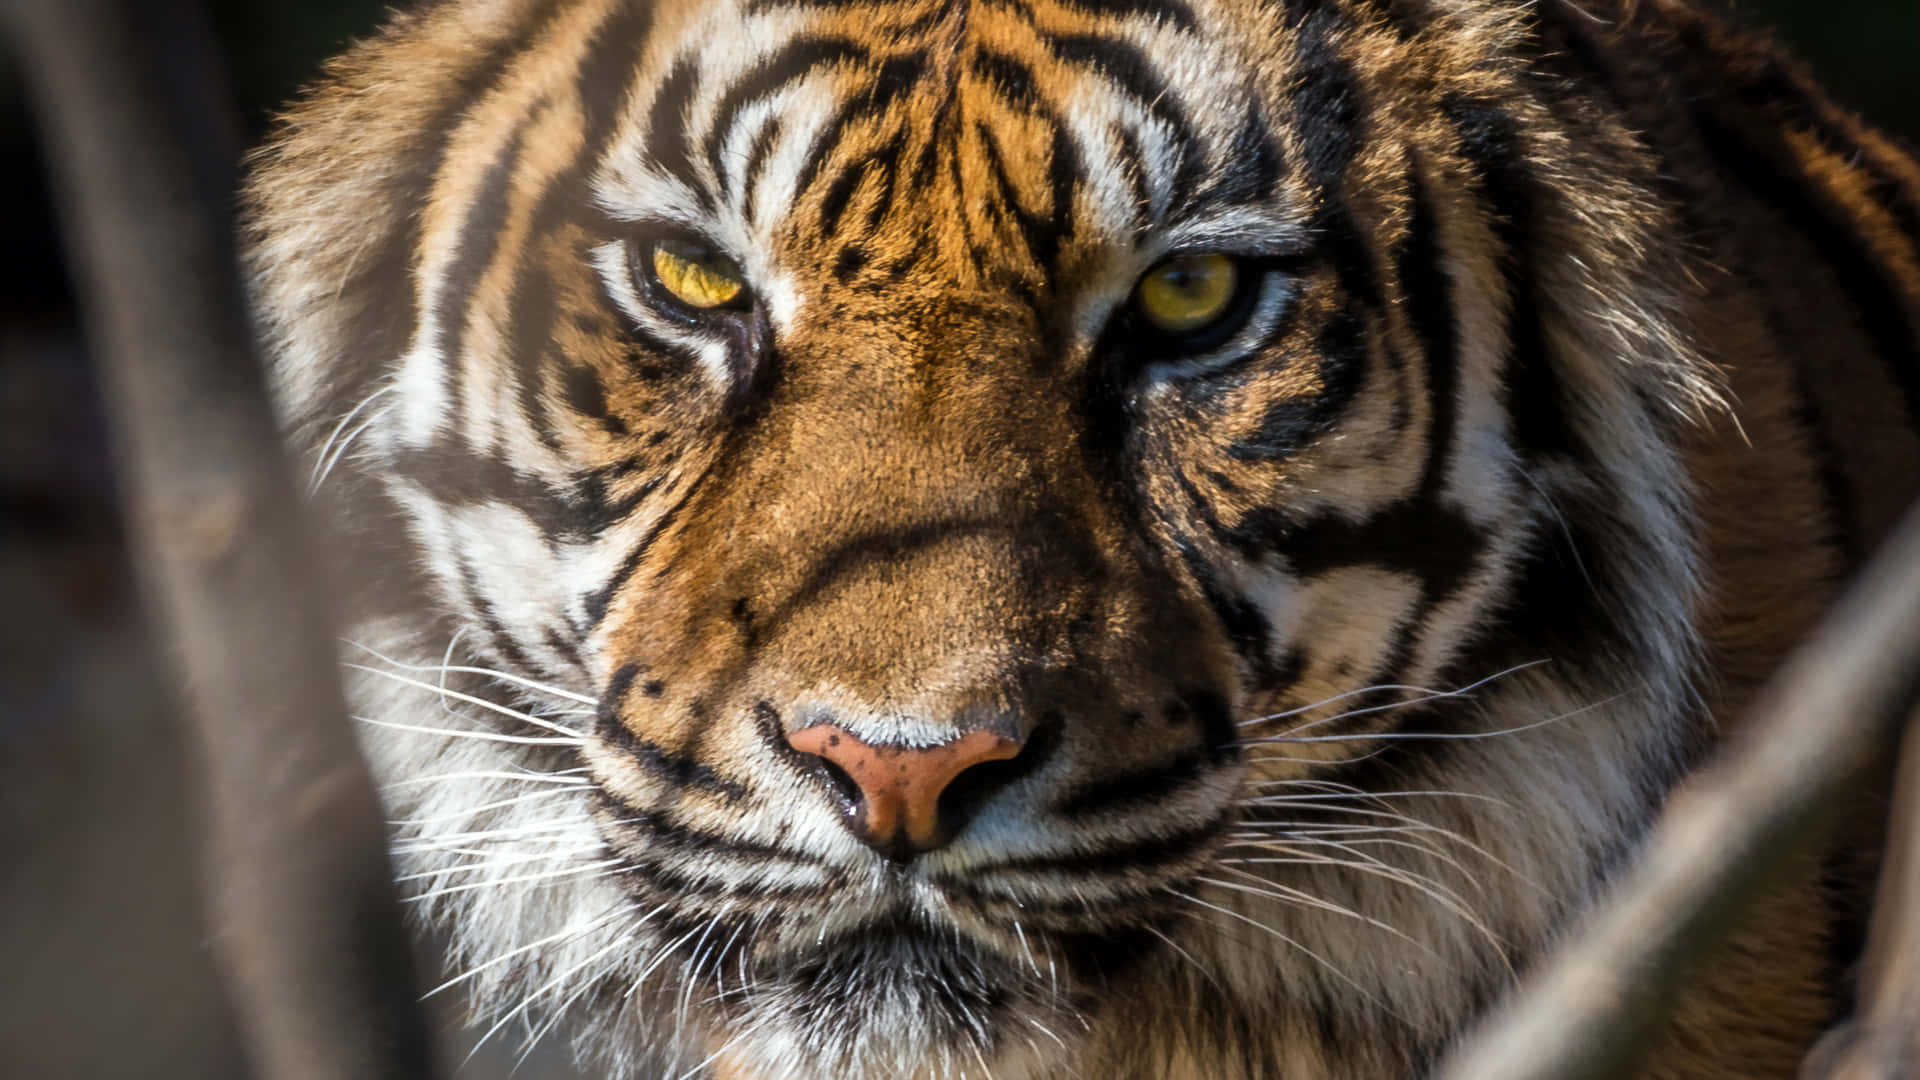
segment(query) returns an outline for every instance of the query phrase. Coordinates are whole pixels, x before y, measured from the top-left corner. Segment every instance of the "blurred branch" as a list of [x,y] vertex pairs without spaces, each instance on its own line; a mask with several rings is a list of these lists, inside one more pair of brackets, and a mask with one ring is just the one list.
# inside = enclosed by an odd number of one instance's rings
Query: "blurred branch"
[[1920,1077],[1920,711],[1908,723],[1896,786],[1889,840],[1861,973],[1856,1016],[1828,1035],[1810,1056],[1801,1072],[1802,1080],[1913,1080]]
[[[1733,744],[1673,798],[1636,866],[1584,926],[1475,1038],[1466,1043],[1436,1075],[1449,1080],[1579,1080],[1628,1074],[1633,1058],[1648,1045],[1697,960],[1723,938],[1742,908],[1755,897],[1769,870],[1805,847],[1824,811],[1836,803],[1869,763],[1892,752],[1904,718],[1920,695],[1920,509],[1915,509],[1818,630],[1771,682]],[[1890,947],[1885,935],[1901,934],[1899,963],[1887,964],[1874,1022],[1890,1024],[1909,1040],[1920,1023],[1915,987],[1913,904],[1882,911],[1874,947]]]
[[270,1078],[424,1077],[432,1074],[424,1025],[416,1009],[406,941],[396,914],[375,791],[348,728],[335,665],[334,638],[258,364],[234,257],[230,211],[233,152],[205,21],[194,4],[169,0],[6,0],[5,11],[51,152],[105,384],[145,587],[183,673],[206,795],[202,807],[212,940],[256,1073]]

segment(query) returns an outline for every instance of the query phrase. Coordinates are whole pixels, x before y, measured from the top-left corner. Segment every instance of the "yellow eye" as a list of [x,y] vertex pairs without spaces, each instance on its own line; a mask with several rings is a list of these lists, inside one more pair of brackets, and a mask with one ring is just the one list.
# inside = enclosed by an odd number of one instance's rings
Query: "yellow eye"
[[740,268],[731,260],[700,245],[683,241],[667,240],[656,243],[652,250],[652,266],[657,279],[676,299],[690,307],[703,310],[723,307],[737,300],[746,288]]
[[1169,334],[1188,334],[1205,328],[1221,319],[1231,308],[1238,289],[1238,270],[1234,259],[1220,254],[1175,256],[1158,263],[1142,278],[1135,290],[1135,302],[1140,312],[1154,328]]

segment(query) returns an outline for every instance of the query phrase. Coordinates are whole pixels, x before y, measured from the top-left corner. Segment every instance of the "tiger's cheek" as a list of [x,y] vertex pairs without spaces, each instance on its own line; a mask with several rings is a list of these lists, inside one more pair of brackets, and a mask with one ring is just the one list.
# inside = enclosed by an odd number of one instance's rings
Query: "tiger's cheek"
[[1436,679],[1476,636],[1507,590],[1511,567],[1538,527],[1538,510],[1525,499],[1500,400],[1500,356],[1478,332],[1499,317],[1497,297],[1459,292],[1466,282],[1494,287],[1492,263],[1463,255],[1443,267],[1427,252],[1435,236],[1457,231],[1464,252],[1485,224],[1468,213],[1442,212],[1418,184],[1401,195],[1401,235],[1382,244],[1371,262],[1392,272],[1368,290],[1328,268],[1304,271],[1287,332],[1260,356],[1217,378],[1163,387],[1147,399],[1136,443],[1162,540],[1183,560],[1240,647],[1255,713],[1289,710],[1366,684]]

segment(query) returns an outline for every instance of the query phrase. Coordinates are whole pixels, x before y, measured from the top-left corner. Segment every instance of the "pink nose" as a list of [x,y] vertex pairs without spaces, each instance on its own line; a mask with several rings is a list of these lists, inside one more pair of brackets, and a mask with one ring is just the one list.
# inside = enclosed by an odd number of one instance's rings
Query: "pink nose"
[[952,837],[941,813],[941,797],[961,773],[983,763],[1014,758],[1021,752],[1021,742],[1004,734],[976,729],[944,744],[922,748],[872,746],[835,724],[819,724],[788,736],[793,749],[825,760],[851,783],[851,825],[867,844],[893,857],[902,858],[939,847]]

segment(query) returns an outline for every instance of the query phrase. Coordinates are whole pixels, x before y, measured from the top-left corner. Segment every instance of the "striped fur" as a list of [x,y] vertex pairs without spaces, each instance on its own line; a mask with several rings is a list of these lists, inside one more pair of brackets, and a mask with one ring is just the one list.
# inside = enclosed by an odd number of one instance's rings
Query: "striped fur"
[[[1378,1078],[1420,1075],[1606,885],[1664,801],[1913,496],[1920,471],[1920,165],[1825,99],[1788,61],[1679,0],[720,0],[439,0],[341,57],[259,156],[248,193],[252,274],[288,430],[311,464],[350,614],[349,686],[390,801],[401,873],[486,1030],[568,1031],[600,1075],[757,1078]],[[1842,1004],[1862,807],[1824,858],[1790,872],[1652,1049],[1648,1077],[1780,1077]],[[1019,728],[1028,749],[951,845],[896,867],[855,841],[784,735],[827,716],[872,742],[928,744],[983,714]],[[1254,280],[1239,328],[1201,351],[1171,356],[1124,313],[1135,280],[1175,252],[1228,252]],[[664,307],[638,265],[660,235],[694,235],[740,263],[752,308],[701,321]]]

